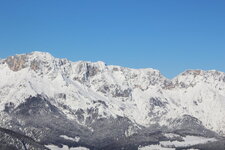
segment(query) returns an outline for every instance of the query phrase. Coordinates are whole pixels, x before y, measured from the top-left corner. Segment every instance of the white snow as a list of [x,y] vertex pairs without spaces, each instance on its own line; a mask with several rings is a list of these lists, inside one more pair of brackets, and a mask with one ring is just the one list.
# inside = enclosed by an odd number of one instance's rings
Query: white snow
[[165,137],[169,138],[169,139],[181,137],[180,135],[172,133],[165,133],[165,135],[164,133]]
[[71,137],[69,137],[65,135],[60,135],[60,137],[65,138],[63,139],[70,140],[75,142],[79,142],[80,138],[80,137],[77,136],[73,138]]
[[148,145],[150,146],[139,147],[138,150],[175,150],[175,148],[169,148],[163,147],[160,145]]
[[161,146],[166,147],[173,147],[171,146],[180,147],[184,147],[191,146],[199,144],[205,144],[203,143],[218,141],[214,138],[208,138],[196,136],[185,136],[187,137],[183,137],[183,140],[185,141],[161,141],[160,144]]
[[69,148],[69,147],[65,145],[64,144],[62,148],[59,147],[55,145],[44,145],[51,150],[90,150],[88,148],[84,147],[73,147]]
[[[187,137],[183,137],[182,136],[183,141],[160,141],[160,144],[156,145],[155,144],[153,145],[143,146],[139,146],[138,150],[175,150],[175,148],[182,147],[186,147],[193,146],[199,144],[204,144],[209,142],[213,142],[217,140],[214,138],[208,138],[197,136],[185,136]],[[166,137],[170,138],[177,137],[182,137],[178,135],[177,134],[173,134],[169,133],[170,134],[166,134]],[[196,149],[188,149],[191,150],[198,150]]]
[[[170,80],[161,75],[159,71],[154,69],[133,69],[117,66],[108,66],[103,62],[97,62],[95,63],[82,61],[76,62],[72,62],[65,59],[61,59],[55,58],[48,53],[36,52],[24,55],[27,57],[26,67],[18,71],[11,71],[3,59],[0,63],[0,112],[4,110],[5,103],[13,102],[17,106],[27,98],[38,94],[42,94],[50,98],[55,105],[66,105],[72,110],[84,109],[84,121],[79,123],[85,126],[85,120],[88,116],[87,109],[94,108],[98,108],[99,117],[108,117],[125,116],[137,124],[144,126],[148,126],[157,123],[161,125],[168,125],[167,120],[178,118],[186,114],[195,117],[201,121],[204,126],[222,135],[225,135],[225,73],[219,72],[214,70],[208,71],[196,71],[190,70],[185,72]],[[39,70],[34,71],[29,66],[33,60],[39,61]],[[77,119],[69,109],[60,109],[66,114],[69,119]],[[154,106],[150,102],[150,98],[157,98],[164,106]],[[118,91],[124,94],[126,90],[131,92],[122,96],[115,92]],[[99,100],[104,101],[107,107],[100,103],[94,103]],[[161,117],[160,121],[155,120],[154,117]],[[60,97],[61,92],[66,97]],[[171,86],[166,86],[169,82]]]

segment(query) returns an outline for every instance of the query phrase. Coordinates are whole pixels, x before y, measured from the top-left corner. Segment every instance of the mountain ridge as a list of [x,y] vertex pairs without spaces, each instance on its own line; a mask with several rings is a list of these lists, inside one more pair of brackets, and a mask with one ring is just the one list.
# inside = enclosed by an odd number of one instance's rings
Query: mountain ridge
[[[4,63],[6,59],[11,58],[9,57],[21,56],[25,56],[32,55],[37,58],[41,58],[41,57],[58,59],[71,62],[72,63],[83,63],[96,64],[100,64],[102,66],[110,66],[121,67],[123,66],[115,65],[107,65],[104,61],[100,61],[100,60],[95,62],[89,61],[77,60],[79,61],[71,61],[66,58],[57,58],[52,55],[48,52],[34,51],[32,52],[21,54],[17,54],[13,56],[9,56],[6,58],[2,58],[1,57],[0,62]],[[171,79],[170,79],[163,75],[163,76],[169,80],[173,80],[173,79],[178,77],[178,76],[183,74],[190,73],[200,72],[205,73],[216,72],[225,74],[223,71],[221,71],[213,69],[209,70],[197,69],[187,69],[182,72],[178,74],[174,77]],[[157,71],[161,72],[160,71],[152,68],[138,68],[122,67],[124,68],[138,70],[153,70]],[[48,59],[47,61],[49,61]]]
[[[187,70],[171,80],[163,76],[160,71],[151,68],[143,69],[133,69],[125,67],[111,65],[107,65],[100,61],[95,63],[83,61],[72,62],[64,58],[63,59],[55,58],[49,53],[37,52],[13,56],[0,60],[0,118],[4,121],[0,122],[0,126],[14,130],[18,130],[22,133],[31,135],[32,138],[45,144],[57,144],[57,141],[61,139],[62,135],[80,137],[80,144],[68,143],[72,146],[81,145],[94,149],[109,148],[112,143],[106,140],[106,137],[118,144],[117,137],[123,142],[119,144],[122,147],[136,140],[136,145],[140,145],[146,142],[151,143],[163,138],[163,132],[177,132],[180,134],[191,134],[212,137],[225,136],[225,77],[225,73],[219,71],[213,70],[206,71],[202,70]],[[44,133],[44,131],[55,138],[45,143],[44,139],[49,136]],[[60,129],[62,120],[67,123],[67,129]],[[32,121],[32,116],[39,118],[40,122]],[[72,129],[77,132],[69,133],[68,129]],[[159,133],[156,137],[150,133]],[[48,127],[55,128],[52,132]],[[137,136],[143,137],[137,141]],[[41,126],[46,127],[40,131]],[[42,119],[53,120],[50,122]],[[99,144],[103,146],[97,147],[95,146]],[[105,130],[114,131],[109,133]],[[65,145],[68,141],[63,141]]]

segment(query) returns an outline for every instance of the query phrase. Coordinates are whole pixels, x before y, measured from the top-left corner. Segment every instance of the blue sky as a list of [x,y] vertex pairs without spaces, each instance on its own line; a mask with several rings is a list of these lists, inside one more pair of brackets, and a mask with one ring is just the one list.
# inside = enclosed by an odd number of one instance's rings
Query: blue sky
[[160,70],[166,77],[171,78],[187,69],[215,69],[225,72],[225,0],[0,0],[0,58],[4,58],[8,56],[23,53],[34,51],[49,51],[53,56],[67,58],[73,61],[83,60],[94,61],[100,60],[109,64],[135,68],[154,68]]

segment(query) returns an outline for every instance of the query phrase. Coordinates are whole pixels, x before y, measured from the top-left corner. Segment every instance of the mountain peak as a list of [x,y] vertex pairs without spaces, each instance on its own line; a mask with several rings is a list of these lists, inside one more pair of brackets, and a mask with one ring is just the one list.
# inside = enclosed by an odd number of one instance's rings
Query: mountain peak
[[54,60],[55,59],[50,53],[46,52],[42,52],[34,51],[34,52],[23,54],[18,54],[14,56],[10,56],[3,60],[3,63],[6,63],[11,70],[14,71],[18,71],[29,66],[32,68],[30,69],[37,70],[39,66],[40,61],[41,62],[50,62]]
[[225,73],[223,72],[222,72],[215,70],[187,70],[185,71],[176,77],[175,76],[175,80],[177,78],[189,78],[191,77],[193,79],[197,79],[201,78],[206,80],[207,79],[212,78],[216,80],[220,80],[225,77]]
[[48,58],[52,58],[53,56],[48,52],[34,51],[33,52],[25,54],[25,55],[29,55],[35,57],[37,57],[42,58],[40,57]]

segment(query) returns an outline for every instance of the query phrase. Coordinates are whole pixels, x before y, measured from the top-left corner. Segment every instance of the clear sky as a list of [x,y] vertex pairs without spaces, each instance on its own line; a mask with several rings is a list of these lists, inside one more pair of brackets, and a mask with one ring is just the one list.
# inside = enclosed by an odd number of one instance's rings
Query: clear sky
[[171,78],[187,69],[215,69],[225,72],[225,0],[0,0],[0,58],[4,58],[8,56],[23,53],[34,51],[49,51],[53,56],[67,58],[73,61],[83,60],[94,61],[100,60],[105,62],[110,65],[117,65],[135,68],[154,68],[160,70],[166,77]]

